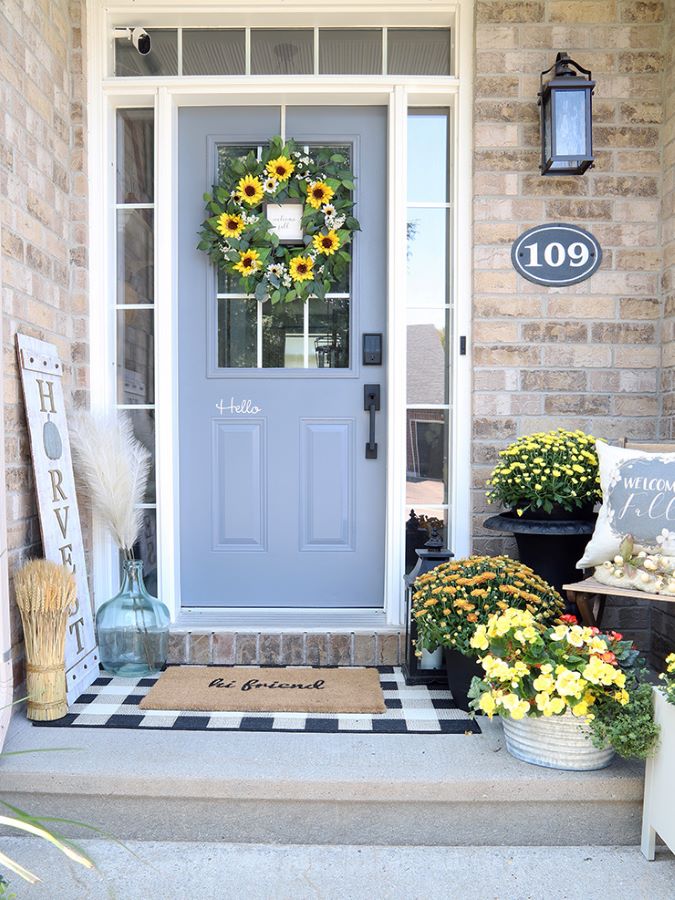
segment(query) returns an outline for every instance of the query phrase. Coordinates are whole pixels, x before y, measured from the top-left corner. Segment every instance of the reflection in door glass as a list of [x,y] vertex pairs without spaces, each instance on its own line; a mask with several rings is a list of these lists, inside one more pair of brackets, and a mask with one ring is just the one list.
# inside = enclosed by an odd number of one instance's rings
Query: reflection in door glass
[[257,301],[253,300],[219,298],[217,330],[218,335],[217,356],[219,368],[238,368],[255,367],[257,363]]
[[329,299],[325,301],[312,300],[309,306],[309,357],[308,362],[310,368],[349,368],[349,299]]
[[448,411],[440,409],[408,409],[407,414],[407,465],[406,504],[443,504],[447,502],[448,420]]
[[289,303],[278,303],[273,305],[270,301],[262,304],[262,364],[264,368],[304,368],[304,306],[299,300]]

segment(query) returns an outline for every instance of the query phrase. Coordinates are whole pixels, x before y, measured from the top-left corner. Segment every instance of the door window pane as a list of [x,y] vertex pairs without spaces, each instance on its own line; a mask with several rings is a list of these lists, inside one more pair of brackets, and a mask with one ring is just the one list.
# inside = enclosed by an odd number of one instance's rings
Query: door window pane
[[448,411],[440,409],[408,409],[407,414],[406,431],[407,453],[406,504],[415,505],[443,504],[447,502],[448,421]]
[[418,307],[435,307],[447,304],[448,210],[441,208],[408,208],[407,235],[408,305]]
[[408,310],[407,327],[407,403],[444,404],[449,401],[449,369],[447,355],[448,351],[449,309],[430,310],[424,309]]
[[131,77],[144,76],[154,77],[163,76],[174,76],[178,74],[177,65],[177,30],[146,29],[151,41],[151,51],[146,55],[141,55],[129,40],[123,39],[115,39],[115,75]]
[[154,332],[153,311],[148,309],[118,310],[117,317],[117,402],[121,404],[154,404]]
[[329,299],[325,301],[312,300],[309,304],[309,351],[308,364],[310,368],[349,368],[349,299]]
[[117,203],[152,203],[154,195],[154,160],[153,143],[154,113],[152,109],[120,109],[117,114]]
[[219,298],[218,303],[218,320],[217,325],[218,333],[217,356],[219,368],[251,368],[257,366],[257,322],[258,302],[253,300]]
[[218,29],[214,30],[198,29],[183,29],[183,75],[240,75],[245,73],[245,29]]
[[388,54],[387,73],[400,75],[445,76],[451,75],[450,44],[450,29],[388,29]]
[[117,217],[117,304],[138,304],[154,302],[154,241],[153,230],[154,212],[150,209],[118,209]]
[[321,74],[380,74],[382,70],[382,31],[378,29],[319,29],[319,70]]
[[251,74],[258,74],[311,74],[313,70],[313,48],[314,38],[312,29],[254,29],[251,33]]
[[304,304],[297,300],[292,302],[274,304],[267,302],[262,305],[262,348],[263,356],[262,363],[264,368],[304,368]]
[[408,201],[413,203],[418,202],[431,202],[444,203],[448,201],[448,113],[443,111],[413,113],[408,116]]

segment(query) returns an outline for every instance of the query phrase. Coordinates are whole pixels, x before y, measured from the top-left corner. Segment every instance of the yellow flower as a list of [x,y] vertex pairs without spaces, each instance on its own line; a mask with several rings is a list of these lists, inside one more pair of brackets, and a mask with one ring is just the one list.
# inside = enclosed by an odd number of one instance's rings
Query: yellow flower
[[334,230],[330,230],[327,234],[318,234],[314,236],[313,241],[314,246],[318,253],[328,256],[333,255],[340,246],[340,240],[337,234]]
[[311,182],[308,188],[307,197],[307,201],[314,209],[319,210],[322,205],[330,202],[334,194],[334,190],[327,184],[321,181]]
[[269,175],[281,182],[286,181],[294,171],[296,165],[289,159],[282,155],[273,160],[270,160],[265,167]]
[[220,234],[226,237],[238,238],[244,229],[245,224],[241,216],[235,214],[223,213],[218,218],[216,229]]
[[543,692],[551,692],[554,687],[554,678],[549,674],[544,674],[538,676],[533,682],[533,686],[536,691]]
[[580,696],[585,687],[585,683],[578,672],[564,669],[558,676],[555,683],[556,689],[560,696]]
[[479,703],[480,708],[487,714],[489,718],[492,718],[496,708],[496,703],[491,693],[486,692],[481,695]]
[[237,192],[241,195],[244,202],[251,206],[257,205],[263,199],[263,186],[259,178],[249,174],[240,179],[237,186]]
[[486,634],[486,629],[485,625],[478,625],[473,635],[470,640],[470,646],[475,649],[482,650],[487,649],[489,645]]
[[530,707],[528,701],[521,700],[514,708],[510,710],[510,714],[512,719],[517,720],[524,718],[528,714]]
[[289,266],[289,273],[293,281],[300,282],[311,280],[314,276],[313,271],[313,261],[311,257],[298,256],[291,259]]
[[254,250],[248,250],[246,251],[239,251],[239,261],[233,266],[234,270],[238,271],[245,277],[250,275],[257,271],[260,267],[261,263],[258,251]]

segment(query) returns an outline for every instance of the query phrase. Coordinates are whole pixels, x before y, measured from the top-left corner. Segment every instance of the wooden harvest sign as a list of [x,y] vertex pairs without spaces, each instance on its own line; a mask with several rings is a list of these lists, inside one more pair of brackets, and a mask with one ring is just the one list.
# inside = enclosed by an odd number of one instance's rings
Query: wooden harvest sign
[[95,637],[91,601],[88,586],[79,512],[76,495],[62,385],[62,366],[55,347],[51,344],[17,333],[16,342],[30,442],[44,558],[65,565],[75,574],[77,585],[77,605],[69,616],[66,638],[65,663],[68,704],[72,703],[99,675],[99,655]]

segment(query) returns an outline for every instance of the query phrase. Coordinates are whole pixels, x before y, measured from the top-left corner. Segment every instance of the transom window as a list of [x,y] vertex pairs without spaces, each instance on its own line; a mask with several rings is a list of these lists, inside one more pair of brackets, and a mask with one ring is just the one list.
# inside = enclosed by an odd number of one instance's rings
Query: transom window
[[121,77],[276,75],[356,75],[449,76],[453,75],[451,28],[316,28],[252,28],[216,29],[206,28],[146,29],[151,39],[151,51],[143,57],[127,40],[116,40],[114,74]]

